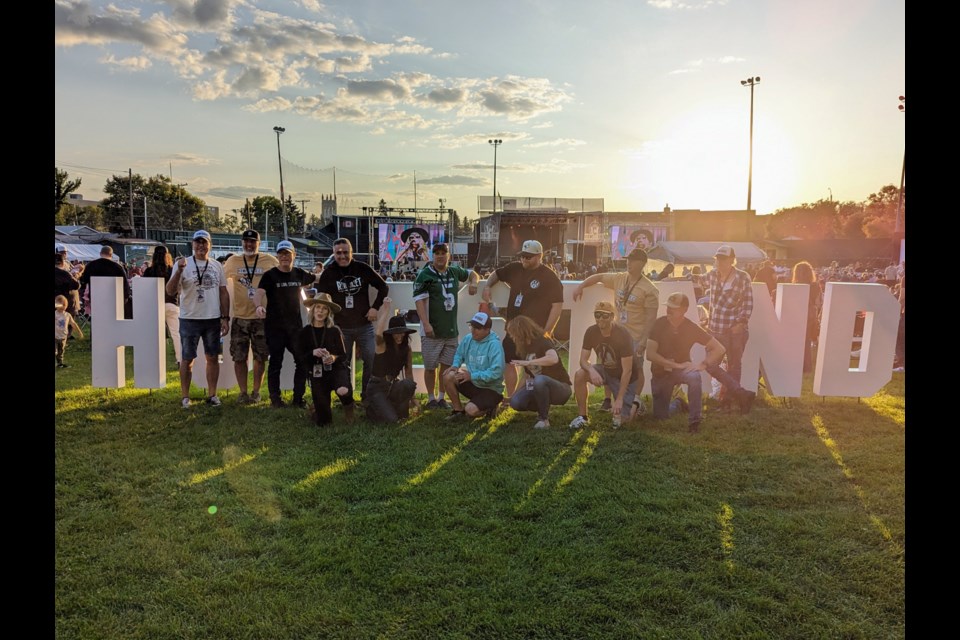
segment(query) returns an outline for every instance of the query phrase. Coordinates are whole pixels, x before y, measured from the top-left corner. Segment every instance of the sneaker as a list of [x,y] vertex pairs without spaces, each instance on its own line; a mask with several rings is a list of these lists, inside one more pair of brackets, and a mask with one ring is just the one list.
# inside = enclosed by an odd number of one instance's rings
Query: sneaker
[[608,412],[612,411],[612,398],[605,398],[602,403],[599,410],[603,412]]
[[738,398],[741,414],[748,414],[751,410],[756,396],[755,392],[741,388],[738,393]]
[[238,404],[245,405],[250,404],[250,396],[245,392],[241,392],[238,397]]
[[68,368],[71,366],[65,363],[61,363],[56,366],[59,368]]
[[252,404],[259,403],[261,400],[261,396],[259,392],[253,392],[250,396],[251,405]]
[[634,415],[638,416],[646,413],[646,407],[644,402],[640,397],[635,397],[632,403],[635,409]]
[[271,408],[283,408],[287,405],[281,398],[277,397],[270,398]]
[[443,399],[439,399],[435,402],[437,402],[437,407],[440,409],[446,409],[448,410],[452,408],[450,404],[445,401],[447,400]]
[[427,410],[439,409],[440,407],[439,402],[435,399],[433,400],[429,400],[426,404],[424,408]]
[[904,373],[905,372],[905,368],[904,366],[900,366],[892,369],[892,372],[900,373]]
[[577,416],[569,425],[569,429],[578,429],[583,428],[589,426],[589,421],[587,417],[583,416]]
[[612,418],[612,425],[613,429],[619,429],[622,424],[622,419],[620,415],[614,415]]
[[700,422],[697,421],[689,423],[689,427],[688,429],[689,433],[694,434],[698,433],[699,432],[699,428]]
[[206,404],[211,406],[218,407],[222,405],[221,401],[217,395],[206,398]]
[[464,419],[467,417],[464,411],[454,411],[444,418],[447,422],[456,422]]
[[550,425],[549,420],[540,420],[532,427],[538,430],[549,429]]
[[189,409],[191,404],[191,402],[189,398],[182,398],[181,403],[181,407],[184,409]]

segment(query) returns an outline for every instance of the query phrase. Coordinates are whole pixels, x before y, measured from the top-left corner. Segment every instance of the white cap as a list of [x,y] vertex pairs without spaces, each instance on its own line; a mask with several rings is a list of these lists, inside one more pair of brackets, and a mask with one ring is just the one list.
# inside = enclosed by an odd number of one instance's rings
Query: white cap
[[287,240],[284,240],[277,243],[276,250],[279,254],[280,251],[287,250],[295,253],[293,243]]
[[473,323],[481,325],[483,327],[487,327],[493,325],[487,313],[482,312],[478,312],[467,322],[472,324]]
[[192,239],[195,240],[201,239],[205,239],[208,243],[211,242],[211,237],[209,233],[205,230],[200,229],[196,231],[193,235]]
[[522,253],[537,254],[543,254],[543,249],[542,245],[539,241],[533,240],[528,240],[523,243],[521,250]]

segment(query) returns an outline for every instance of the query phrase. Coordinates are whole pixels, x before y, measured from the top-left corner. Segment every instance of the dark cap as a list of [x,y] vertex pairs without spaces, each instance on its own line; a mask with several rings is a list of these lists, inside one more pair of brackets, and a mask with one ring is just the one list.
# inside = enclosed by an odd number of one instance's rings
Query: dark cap
[[639,247],[637,247],[630,252],[627,257],[627,261],[632,261],[639,260],[644,262],[648,262],[648,256],[645,250]]
[[260,241],[260,236],[257,230],[251,229],[246,229],[242,234],[242,240],[251,240]]

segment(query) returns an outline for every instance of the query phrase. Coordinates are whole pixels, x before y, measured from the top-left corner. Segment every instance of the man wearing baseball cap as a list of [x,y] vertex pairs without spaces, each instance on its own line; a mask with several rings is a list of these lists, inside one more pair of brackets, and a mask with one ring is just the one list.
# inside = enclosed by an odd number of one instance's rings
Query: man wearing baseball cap
[[174,295],[179,291],[181,358],[180,364],[181,406],[187,410],[190,406],[189,390],[192,380],[192,368],[199,342],[203,340],[206,364],[207,404],[214,407],[222,405],[217,393],[220,365],[221,337],[229,331],[229,297],[222,265],[216,260],[210,258],[211,236],[206,230],[197,230],[192,237],[193,254],[188,258],[181,255],[176,262],[172,274],[165,287],[167,294]]
[[[637,372],[637,389],[642,391],[644,383],[643,362],[648,335],[653,324],[656,319],[659,306],[659,292],[655,285],[643,273],[648,257],[643,248],[634,248],[627,257],[627,272],[610,272],[591,275],[573,290],[573,301],[581,300],[585,288],[599,284],[613,291],[617,323],[627,329],[633,341]],[[612,406],[612,398],[607,394],[601,407],[601,411],[610,411]],[[635,399],[639,411],[645,410],[638,394]]]
[[[720,342],[705,331],[696,323],[685,317],[690,305],[688,297],[679,291],[668,296],[666,303],[666,314],[655,321],[648,341],[647,356],[651,363],[652,374],[653,416],[659,420],[666,419],[676,405],[670,406],[674,388],[680,385],[687,385],[688,419],[689,431],[695,434],[699,429],[702,417],[702,379],[700,372],[705,370],[727,388],[738,401],[743,414],[749,412],[756,394],[743,388],[728,373],[718,366],[724,355],[725,349]],[[690,350],[694,344],[705,345],[706,355],[702,361],[695,364],[690,360]]]
[[[749,335],[748,330],[748,323],[753,311],[753,298],[751,278],[745,271],[736,268],[736,253],[731,245],[720,245],[715,253],[716,268],[706,274],[695,278],[694,282],[700,283],[709,299],[709,307],[710,317],[707,329],[726,349],[727,370],[734,380],[741,383],[742,358]],[[729,408],[732,398],[725,395],[721,401],[722,407]]]
[[[246,229],[241,236],[243,250],[241,254],[232,254],[223,265],[226,278],[232,279],[232,311],[230,351],[240,392],[238,400],[239,404],[252,404],[260,401],[260,391],[269,355],[265,332],[264,319],[258,317],[254,303],[257,288],[264,273],[279,265],[278,259],[270,254],[259,252],[260,236],[255,229]],[[253,383],[252,394],[248,392],[248,358],[252,348],[253,358]]]
[[[578,429],[589,425],[587,403],[588,383],[598,387],[609,388],[614,398],[612,403],[613,427],[617,428],[634,417],[636,409],[633,402],[637,389],[637,376],[634,364],[634,346],[630,333],[616,322],[616,308],[609,301],[599,301],[594,308],[595,324],[586,329],[579,359],[579,367],[574,375],[574,390],[578,407],[578,415],[569,425],[571,429]],[[590,364],[591,353],[596,353],[596,364]]]
[[[442,379],[453,409],[447,420],[454,421],[468,417],[478,417],[485,412],[491,418],[496,416],[503,397],[504,381],[504,352],[497,335],[492,332],[492,319],[485,312],[477,312],[468,322],[471,333],[462,339],[454,356],[452,366],[444,372]],[[459,394],[466,396],[470,400],[464,407]]]
[[264,319],[264,329],[269,355],[267,378],[271,407],[278,408],[286,406],[281,396],[280,380],[284,354],[289,350],[294,357],[295,366],[293,396],[291,406],[306,409],[304,398],[307,378],[306,365],[300,356],[299,335],[304,324],[301,315],[301,287],[315,283],[316,275],[294,265],[295,251],[293,244],[286,239],[277,243],[276,249],[278,265],[263,274],[257,287],[253,301],[256,317]]
[[[510,294],[507,306],[502,308],[507,321],[518,315],[525,315],[545,329],[545,337],[550,339],[562,311],[563,297],[563,287],[558,275],[542,262],[543,247],[539,241],[527,240],[522,245],[520,259],[496,270],[488,277],[482,296],[485,302],[490,303],[492,296],[492,286],[501,281],[510,287]],[[518,377],[517,367],[507,366],[504,372],[506,387],[506,403],[516,389]],[[516,346],[510,337],[506,335],[502,346],[507,362],[517,359]]]

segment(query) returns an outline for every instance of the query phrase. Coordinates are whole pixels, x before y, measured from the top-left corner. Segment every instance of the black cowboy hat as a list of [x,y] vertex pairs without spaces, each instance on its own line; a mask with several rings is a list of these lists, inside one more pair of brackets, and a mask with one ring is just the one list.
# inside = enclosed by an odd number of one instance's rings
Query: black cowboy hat
[[407,327],[404,317],[397,315],[390,318],[388,329],[383,330],[385,334],[394,334],[403,333],[408,334],[416,332],[416,329],[414,329]]
[[424,240],[425,243],[429,238],[429,232],[423,228],[417,227],[411,227],[404,230],[401,234],[401,239],[405,244],[408,239],[410,234],[415,232],[420,234],[420,235]]

